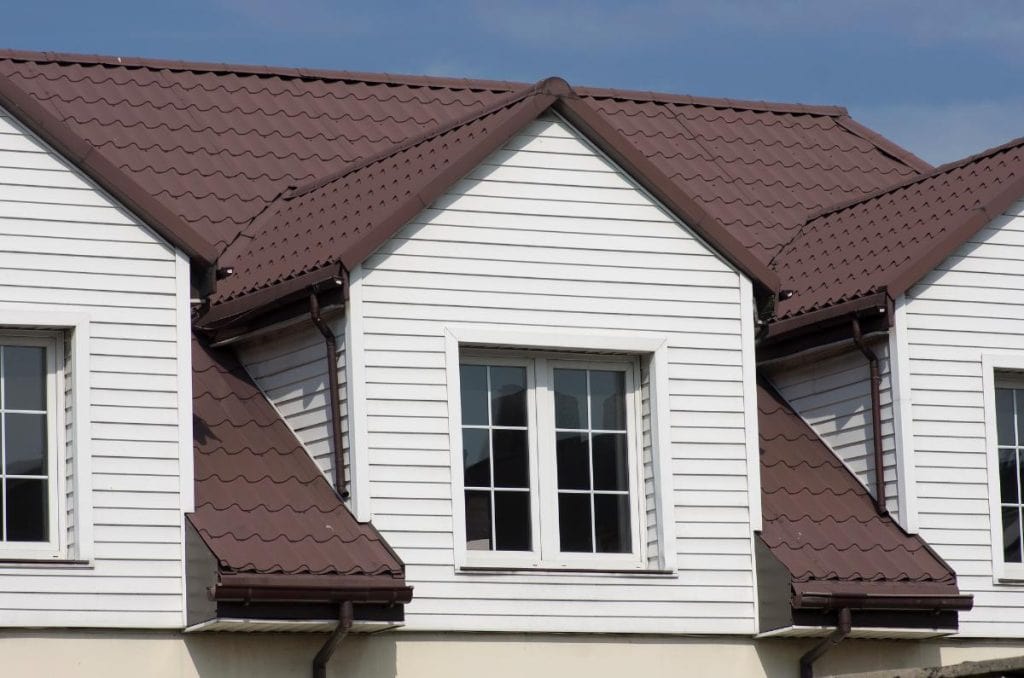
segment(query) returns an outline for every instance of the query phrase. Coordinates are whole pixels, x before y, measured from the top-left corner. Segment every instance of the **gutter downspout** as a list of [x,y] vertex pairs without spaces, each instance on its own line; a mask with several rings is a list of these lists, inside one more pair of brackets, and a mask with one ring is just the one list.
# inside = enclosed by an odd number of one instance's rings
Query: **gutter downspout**
[[336,491],[342,499],[347,499],[349,495],[346,485],[343,452],[343,434],[341,424],[341,418],[337,358],[337,344],[335,335],[329,326],[322,318],[320,312],[320,306],[315,291],[310,292],[310,316],[313,323],[324,337],[325,343],[331,417],[332,444],[333,448],[334,483]]
[[878,511],[883,515],[887,515],[887,506],[884,473],[884,455],[882,441],[880,393],[881,380],[877,356],[874,351],[867,346],[863,338],[858,318],[854,316],[852,320],[852,329],[853,341],[868,361],[870,373],[870,386],[872,417],[873,453],[875,472],[875,500]]
[[826,653],[837,646],[848,637],[852,629],[852,616],[849,608],[843,608],[839,611],[836,629],[827,637],[803,655],[799,661],[799,672],[800,678],[814,678],[813,664]]
[[327,674],[326,665],[338,647],[347,635],[353,624],[353,605],[351,601],[345,601],[340,606],[338,623],[334,630],[325,643],[318,652],[313,661],[313,678],[326,678]]

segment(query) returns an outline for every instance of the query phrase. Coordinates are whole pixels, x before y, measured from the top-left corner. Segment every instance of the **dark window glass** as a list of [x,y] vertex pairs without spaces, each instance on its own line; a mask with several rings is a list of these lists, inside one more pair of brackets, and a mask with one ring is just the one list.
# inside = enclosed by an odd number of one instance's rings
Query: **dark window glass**
[[1019,507],[1003,507],[1002,512],[1003,537],[1004,551],[1004,558],[1005,562],[1018,563],[1022,562],[1021,547],[1021,536],[1020,513]]
[[47,449],[46,414],[37,414],[9,413],[4,416],[4,438],[7,475],[46,475]]
[[596,370],[590,372],[591,412],[591,428],[601,430],[625,430],[626,426],[624,373],[619,371],[600,371]]
[[558,432],[556,436],[557,460],[557,484],[559,489],[569,489],[590,490],[590,480],[588,434],[572,432]]
[[490,366],[492,407],[492,426],[527,426],[526,369],[521,367]]
[[1014,449],[1006,450],[999,450],[999,464],[1001,501],[1005,503],[1018,503],[1017,467],[1016,460],[1017,454]]
[[593,481],[595,490],[611,490],[624,491],[629,490],[626,434],[613,433],[611,434],[592,434],[593,460]]
[[464,428],[462,431],[464,464],[464,484],[468,487],[490,487],[491,483],[490,472],[489,429]]
[[1013,389],[1016,412],[1017,434],[1015,445],[1024,446],[1024,390],[1020,389]]
[[998,444],[1011,446],[1016,444],[1014,434],[1014,404],[1013,389],[996,389],[997,428],[998,434]]
[[494,496],[495,525],[496,537],[496,549],[504,551],[529,551],[531,547],[530,492],[514,491],[495,491]]
[[596,551],[602,553],[627,553],[631,551],[629,504],[628,495],[595,494],[594,499]]
[[529,488],[529,454],[526,430],[494,429],[492,433],[493,447],[494,487]]
[[46,541],[48,537],[48,509],[47,480],[7,478],[6,486],[7,541]]
[[[1018,475],[1021,485],[1017,488],[1024,488],[1024,450],[1019,450],[1017,454],[1019,462],[1018,467]],[[1012,481],[1018,480],[1011,477],[1011,484],[1015,484]],[[1012,502],[1019,503],[1024,503],[1016,500]],[[1002,463],[1000,463],[1000,469],[1002,472]],[[999,482],[1003,483],[1002,477]],[[1020,489],[1017,490],[1019,493]]]
[[586,429],[587,415],[587,370],[554,369],[555,427],[559,429]]
[[488,425],[488,419],[487,367],[475,365],[461,365],[460,368],[462,425]]
[[465,495],[466,527],[467,549],[474,550],[491,550],[491,504],[490,491],[480,491],[466,490]]
[[592,524],[590,494],[559,493],[559,515],[560,547],[562,552],[593,552],[591,529]]
[[46,411],[46,364],[45,349],[41,347],[19,346],[3,346],[4,408],[8,410],[25,410]]

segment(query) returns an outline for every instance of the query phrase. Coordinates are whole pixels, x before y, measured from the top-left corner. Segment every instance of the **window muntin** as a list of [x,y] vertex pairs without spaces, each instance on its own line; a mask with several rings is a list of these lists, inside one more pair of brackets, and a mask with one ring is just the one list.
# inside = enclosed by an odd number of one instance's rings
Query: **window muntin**
[[[520,360],[510,351],[492,350],[460,357],[462,460],[467,565],[628,568],[645,566],[640,548],[640,489],[638,485],[639,423],[638,360],[579,360],[570,354],[544,355],[530,352]],[[528,470],[518,478],[529,477],[528,486],[501,487],[498,474],[489,486],[485,481],[496,471],[494,431],[521,430],[527,439]],[[495,369],[515,364],[526,374],[526,416],[503,420],[494,416],[498,388],[505,381]],[[517,550],[504,547],[499,517],[502,507],[486,501],[487,494],[497,497],[512,490],[530,497],[516,507],[520,516],[529,508],[529,519],[521,519]],[[492,520],[490,534],[486,533],[488,519]],[[516,396],[516,408],[524,401]]]
[[57,439],[59,410],[57,406],[60,390],[57,380],[57,363],[60,359],[57,336],[26,332],[0,335],[0,557],[51,557],[59,555],[59,499],[62,488]]

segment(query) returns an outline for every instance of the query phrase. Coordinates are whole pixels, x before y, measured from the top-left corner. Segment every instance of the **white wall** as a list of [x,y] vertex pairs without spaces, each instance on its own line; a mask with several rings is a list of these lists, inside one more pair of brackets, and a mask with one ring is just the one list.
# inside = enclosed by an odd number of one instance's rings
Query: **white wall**
[[[371,256],[353,281],[351,313],[363,331],[366,404],[366,431],[355,450],[367,456],[373,521],[404,560],[416,594],[406,613],[410,629],[437,629],[751,634],[755,629],[747,443],[743,410],[757,405],[744,400],[742,326],[753,322],[741,313],[741,277],[658,206],[565,124],[553,118],[531,124]],[[453,551],[452,508],[444,327],[460,323],[551,332],[559,327],[659,333],[668,337],[673,524],[679,576],[546,573],[456,574]]]
[[[324,337],[308,320],[294,326],[247,342],[237,347],[237,355],[251,376],[285,420],[327,477],[333,483],[333,456],[330,411]],[[348,410],[345,368],[345,332],[343,315],[325,317],[335,335],[337,344],[336,360],[341,401],[341,420],[344,434],[343,447],[346,463],[346,478],[352,478],[348,466]]]
[[961,630],[964,635],[1024,636],[1024,587],[1018,584],[993,584],[981,355],[985,353],[1024,353],[1024,278],[1021,274],[1024,257],[1024,202],[1019,202],[981,231],[908,292],[905,313],[908,340],[913,443],[921,535],[956,569],[961,590],[975,594],[975,610],[961,614]]
[[92,515],[69,514],[70,558],[86,556],[91,543],[95,557],[85,565],[0,565],[0,626],[98,626],[173,627],[183,626],[182,529],[183,510],[191,510],[191,412],[179,412],[179,392],[190,408],[191,367],[188,356],[188,264],[176,252],[57,157],[0,110],[0,307],[8,312],[72,313],[89,316],[91,331],[87,362],[74,355],[75,365],[90,364],[91,373],[69,370],[70,391],[89,389],[89,426],[69,431],[68,463],[86,463],[89,478],[70,476],[70,491],[88,491]]
[[[763,370],[775,387],[867,488],[875,495],[875,480],[871,415],[870,374],[867,360],[861,351],[851,345],[845,350],[822,357],[806,356],[791,363],[771,366]],[[878,357],[881,380],[880,395],[887,506],[894,518],[899,519],[899,508],[888,343],[883,339],[867,340],[870,347]]]

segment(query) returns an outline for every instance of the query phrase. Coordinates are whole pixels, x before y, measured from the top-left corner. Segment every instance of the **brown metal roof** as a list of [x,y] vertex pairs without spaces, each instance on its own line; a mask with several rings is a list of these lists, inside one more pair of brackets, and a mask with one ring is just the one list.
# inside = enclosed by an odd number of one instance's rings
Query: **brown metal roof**
[[279,588],[342,587],[348,590],[363,588],[379,591],[381,599],[394,600],[396,592],[407,594],[403,565],[373,525],[358,523],[285,423],[228,351],[210,349],[197,340],[193,341],[193,387],[196,511],[188,517],[219,563],[222,584],[242,579]]
[[909,535],[888,516],[880,515],[866,489],[813,431],[770,387],[759,383],[758,397],[763,519],[763,529],[760,538],[791,575],[795,607],[803,596],[822,594],[829,596],[886,596],[950,597],[961,610],[970,598],[959,596],[954,572],[917,535]]
[[776,259],[775,267],[782,277],[784,286],[796,293],[778,306],[778,318],[791,318],[884,291],[893,299],[919,280],[988,223],[1024,195],[1024,137],[954,163],[942,166],[912,181],[905,182],[860,201],[837,206],[809,220]]
[[[163,207],[222,251],[283,193],[296,186],[327,177],[381,155],[495,105],[529,85],[516,83],[42,53],[0,51],[0,73],[78,136],[90,144]],[[809,213],[871,193],[928,169],[925,163],[852,121],[843,109],[579,87],[579,116],[593,118],[647,165],[663,189],[692,214],[708,214],[705,230],[724,232],[763,267],[778,253]]]

